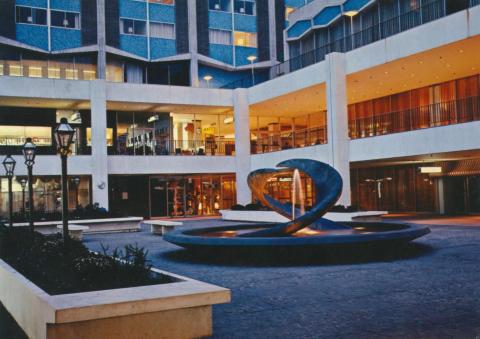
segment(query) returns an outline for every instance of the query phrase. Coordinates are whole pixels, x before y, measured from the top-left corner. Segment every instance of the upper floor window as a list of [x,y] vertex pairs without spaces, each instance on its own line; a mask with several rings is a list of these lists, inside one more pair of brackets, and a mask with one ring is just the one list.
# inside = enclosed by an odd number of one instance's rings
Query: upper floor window
[[51,26],[69,28],[76,29],[80,29],[80,15],[79,13],[71,12],[67,12],[55,10],[51,10]]
[[225,11],[231,11],[230,4],[230,0],[209,0],[209,8],[210,10]]
[[137,35],[146,35],[146,22],[144,21],[138,20],[126,19],[122,18],[121,20],[120,18],[120,33],[124,34]]
[[232,38],[231,31],[226,30],[210,29],[209,30],[209,42],[212,44],[232,45]]
[[19,23],[31,24],[40,25],[47,25],[47,13],[46,9],[26,7],[20,6],[16,6],[16,22]]
[[255,13],[255,1],[251,0],[234,0],[234,9],[235,13],[237,13],[249,15],[254,15]]
[[257,47],[257,34],[248,32],[235,31],[234,34],[234,45],[238,46],[249,47]]
[[162,23],[154,22],[150,22],[150,35],[151,37],[168,39],[175,39],[175,28],[174,24]]

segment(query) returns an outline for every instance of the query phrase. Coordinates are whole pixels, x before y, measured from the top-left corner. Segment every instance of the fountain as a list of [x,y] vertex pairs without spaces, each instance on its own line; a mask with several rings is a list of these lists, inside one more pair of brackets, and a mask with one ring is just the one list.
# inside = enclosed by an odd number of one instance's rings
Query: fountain
[[[324,214],[335,204],[341,195],[343,182],[340,175],[333,167],[318,161],[306,159],[291,159],[278,164],[276,169],[261,169],[251,172],[248,177],[248,184],[252,191],[262,204],[291,220],[283,223],[275,223],[241,224],[233,226],[209,227],[176,230],[165,235],[164,240],[189,249],[203,250],[208,249],[222,250],[283,249],[303,249],[343,247],[351,247],[367,245],[394,245],[408,242],[429,233],[430,229],[426,226],[385,222],[347,222],[339,223],[323,218]],[[283,203],[276,200],[265,192],[264,188],[266,183],[273,178],[292,172],[292,203]],[[315,190],[316,201],[308,212],[304,209],[304,196],[300,173],[304,173],[310,177]]]

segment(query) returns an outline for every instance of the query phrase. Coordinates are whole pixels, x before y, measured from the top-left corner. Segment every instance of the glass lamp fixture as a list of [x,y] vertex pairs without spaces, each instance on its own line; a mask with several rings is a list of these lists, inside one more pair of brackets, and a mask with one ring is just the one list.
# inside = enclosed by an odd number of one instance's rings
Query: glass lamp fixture
[[5,169],[6,175],[7,177],[12,178],[14,174],[14,168],[15,170],[16,161],[10,156],[12,155],[7,155],[3,161],[3,163],[2,163]]
[[31,167],[33,166],[36,154],[36,145],[33,143],[31,138],[27,138],[22,150],[23,156],[24,154],[25,163],[27,167]]
[[57,150],[63,155],[68,155],[70,148],[71,143],[72,145],[74,135],[76,131],[71,127],[66,118],[62,118],[59,125],[57,127],[54,132],[55,140],[57,144]]

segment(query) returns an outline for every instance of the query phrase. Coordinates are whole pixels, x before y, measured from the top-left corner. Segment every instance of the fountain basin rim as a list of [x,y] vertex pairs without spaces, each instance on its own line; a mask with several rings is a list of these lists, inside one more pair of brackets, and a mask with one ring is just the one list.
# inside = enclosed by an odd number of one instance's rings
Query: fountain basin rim
[[349,222],[344,224],[352,227],[368,225],[383,226],[392,228],[397,227],[397,229],[375,232],[348,234],[329,234],[302,236],[297,237],[293,236],[271,237],[216,237],[201,235],[205,233],[223,231],[231,231],[249,228],[254,228],[271,227],[273,224],[244,224],[232,226],[210,227],[206,227],[190,229],[180,229],[169,233],[164,236],[164,240],[182,247],[197,247],[201,248],[230,247],[234,248],[245,247],[289,247],[312,246],[350,245],[370,243],[401,242],[408,242],[427,234],[430,233],[430,229],[424,225],[420,225],[404,223],[376,222],[367,223],[363,222]]

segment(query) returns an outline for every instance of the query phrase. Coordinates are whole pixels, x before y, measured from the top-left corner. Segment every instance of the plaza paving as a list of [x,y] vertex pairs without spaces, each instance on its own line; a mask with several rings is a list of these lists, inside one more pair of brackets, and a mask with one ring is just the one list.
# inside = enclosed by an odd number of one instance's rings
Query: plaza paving
[[[335,256],[323,258],[313,255],[308,258],[296,258],[292,252],[285,258],[259,258],[242,259],[226,258],[221,255],[207,257],[191,256],[185,251],[163,241],[161,237],[153,236],[145,229],[138,233],[91,235],[85,237],[85,242],[92,250],[99,250],[102,243],[112,248],[134,242],[149,250],[149,257],[155,267],[232,289],[232,303],[214,307],[214,337],[219,338],[309,338],[480,338],[480,227],[446,226],[434,225],[430,234],[411,245],[385,255],[350,255],[339,258]],[[186,227],[229,224],[219,220],[191,220],[185,222]]]

